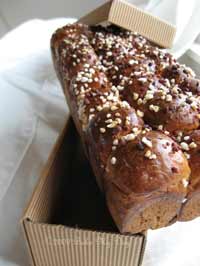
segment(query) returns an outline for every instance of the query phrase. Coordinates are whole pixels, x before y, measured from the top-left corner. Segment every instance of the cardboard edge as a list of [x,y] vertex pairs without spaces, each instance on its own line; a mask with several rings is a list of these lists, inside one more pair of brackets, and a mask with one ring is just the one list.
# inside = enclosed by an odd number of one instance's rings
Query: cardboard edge
[[[93,24],[97,24],[103,21],[108,19],[109,14],[112,3],[112,1],[109,1],[91,11],[84,16],[80,18],[79,19],[77,22],[91,25]],[[92,23],[91,21],[92,19]]]
[[[100,229],[99,231],[91,229],[78,228],[65,225],[59,224],[50,224],[42,222],[33,221],[28,218],[25,218],[22,222],[23,230],[26,226],[26,223],[36,224],[39,226],[56,227],[62,228],[66,230],[72,230],[77,231],[88,232],[100,234],[105,234],[105,233],[109,235],[116,236],[132,237],[141,237],[143,238],[142,247],[144,246],[145,247],[146,242],[147,234],[146,232],[142,232],[135,234],[123,234],[119,232],[101,231]],[[26,234],[26,229],[25,232]]]
[[[128,25],[129,23],[122,18],[126,18],[127,14],[126,13],[127,9],[133,9],[133,14],[138,18],[144,18],[141,21],[141,33],[137,28],[138,33],[142,35],[151,41],[164,48],[172,48],[173,44],[176,33],[176,27],[171,23],[157,16],[152,15],[151,13],[145,10],[141,9],[134,5],[126,1],[122,0],[114,0],[106,3],[100,6],[86,15],[82,17],[78,20],[78,23],[82,23],[92,25],[98,24],[106,21],[114,24],[120,27],[126,28],[128,30],[135,31]],[[159,38],[155,38],[156,33],[151,31],[151,34],[147,34],[144,29],[147,24],[156,25],[158,29],[163,29],[164,32],[167,33],[168,38],[162,34]],[[121,17],[117,17],[119,14],[119,9],[125,12],[121,14],[120,13]],[[135,22],[138,28],[138,24],[135,18]],[[121,19],[127,23],[122,23]],[[152,33],[152,37],[150,36]]]
[[29,210],[32,204],[34,198],[37,197],[38,191],[38,190],[41,191],[44,184],[45,178],[47,174],[50,170],[56,158],[55,159],[55,155],[59,149],[62,144],[65,134],[66,131],[69,126],[71,117],[69,116],[68,116],[64,127],[62,131],[60,136],[58,138],[51,151],[47,161],[40,176],[38,181],[36,185],[25,209],[20,220],[21,225],[22,224],[25,222],[23,221],[28,219],[28,220],[32,221],[32,218],[29,212]]
[[143,235],[143,239],[141,248],[140,257],[139,261],[138,266],[142,266],[144,256],[146,247],[147,239],[147,232],[143,232],[145,233],[140,233]]
[[24,237],[26,241],[24,242],[26,242],[26,246],[28,251],[29,257],[31,258],[30,262],[31,261],[32,266],[36,266],[36,264],[32,250],[30,241],[26,227],[26,223],[28,222],[32,222],[27,218],[26,218],[22,220],[21,221],[21,226]]

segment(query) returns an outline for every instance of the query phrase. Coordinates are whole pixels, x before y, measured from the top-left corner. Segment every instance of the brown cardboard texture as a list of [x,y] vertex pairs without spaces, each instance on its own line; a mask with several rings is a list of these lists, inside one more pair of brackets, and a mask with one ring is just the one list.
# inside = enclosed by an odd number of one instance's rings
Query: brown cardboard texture
[[79,19],[79,22],[90,25],[94,25],[106,21],[114,24],[131,31],[137,32],[158,45],[165,48],[171,48],[173,44],[174,36],[175,38],[176,29],[173,25],[159,18],[154,16],[147,12],[125,1],[121,0],[113,0],[115,1],[110,1],[99,7],[83,17]]
[[76,132],[74,125],[71,118],[67,123],[52,152],[22,219],[23,230],[32,260],[32,265],[37,266],[79,266],[83,265],[92,266],[114,266],[118,265],[129,266],[136,266],[141,265],[145,246],[146,238],[146,234],[126,235],[121,235],[117,229],[107,209],[104,198],[97,185],[88,162],[83,152],[79,137]]

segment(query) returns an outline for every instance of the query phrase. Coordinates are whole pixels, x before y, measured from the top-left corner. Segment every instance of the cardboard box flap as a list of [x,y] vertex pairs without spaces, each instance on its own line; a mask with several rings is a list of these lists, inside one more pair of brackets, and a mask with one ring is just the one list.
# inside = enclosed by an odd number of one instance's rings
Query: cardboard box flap
[[172,47],[174,38],[175,37],[176,29],[173,25],[159,18],[154,16],[147,12],[125,1],[121,0],[113,0],[99,7],[83,17],[79,19],[79,22],[85,24],[92,25],[107,21],[114,24],[131,31],[137,32],[145,37],[151,41],[163,47],[168,48]]

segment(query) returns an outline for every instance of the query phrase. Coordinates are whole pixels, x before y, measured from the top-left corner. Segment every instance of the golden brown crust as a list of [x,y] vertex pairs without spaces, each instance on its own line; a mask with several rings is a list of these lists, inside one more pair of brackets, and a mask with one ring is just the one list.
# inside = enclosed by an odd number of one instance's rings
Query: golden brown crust
[[[159,132],[154,131],[150,131],[140,135],[135,140],[126,143],[122,143],[116,150],[111,152],[110,158],[116,157],[116,164],[112,166],[111,160],[107,160],[106,173],[105,178],[117,186],[126,193],[135,195],[156,192],[178,192],[186,194],[186,189],[183,180],[188,180],[188,172],[190,172],[187,161],[179,147],[172,139]],[[150,150],[156,157],[156,159],[150,159],[146,155]],[[150,142],[150,147],[146,145],[149,143],[146,140]]]
[[200,130],[193,130],[195,131],[191,132],[185,136],[182,136],[182,140],[188,145],[188,159],[191,170],[190,180],[189,181],[187,197],[184,202],[181,212],[179,216],[179,220],[184,221],[190,220],[200,216],[200,207],[199,209],[200,203]]
[[[51,40],[51,46],[54,65],[66,96],[74,121],[86,147],[86,151],[98,181],[103,187],[110,210],[119,228],[123,232],[135,233],[150,228],[156,228],[168,225],[178,214],[187,193],[188,181],[190,173],[185,145],[176,139],[199,127],[199,85],[190,69],[177,63],[173,57],[153,45],[142,36],[111,26],[106,28],[85,26],[80,24],[72,24],[56,31]],[[162,205],[165,213],[161,218],[160,214]],[[195,164],[191,159],[190,166],[193,170]]]
[[114,219],[119,228],[122,233],[136,233],[150,229],[156,229],[162,227],[167,226],[175,222],[175,218],[179,213],[181,207],[182,201],[182,195],[179,195],[171,193],[163,193],[162,197],[158,194],[151,195],[147,194],[136,198],[134,198],[129,195],[125,194],[113,183],[108,183],[110,184],[106,184],[106,197],[107,203]]
[[189,150],[189,156],[190,154],[189,162],[191,170],[190,183],[189,187],[189,191],[192,191],[200,187],[200,147],[200,130],[195,130],[189,135],[190,137],[189,141],[187,141],[190,149]]
[[[183,65],[178,64],[174,58],[169,54],[164,52],[156,47],[151,45],[147,40],[140,36],[135,35],[123,30],[121,32],[117,31],[113,33],[109,30],[102,29],[100,28],[98,32],[94,31],[94,36],[92,43],[95,50],[105,68],[107,75],[112,82],[119,90],[120,97],[129,102],[131,106],[144,112],[144,121],[153,127],[161,125],[166,130],[172,133],[177,130],[182,131],[187,131],[199,128],[199,104],[198,93],[200,89],[198,80],[194,79],[194,74],[192,70]],[[106,38],[110,42],[105,42]]]
[[[117,149],[117,147],[121,140],[124,138],[136,136],[136,133],[139,134],[143,127],[143,123],[142,119],[137,116],[134,109],[127,104],[120,103],[116,103],[116,104],[104,109],[97,114],[94,118],[89,125],[87,132],[87,136],[88,150],[90,157],[94,160],[93,164],[93,168],[98,169],[94,172],[99,176],[102,171],[101,176],[103,175],[108,158],[113,150]],[[101,165],[101,169],[99,171],[99,165]]]

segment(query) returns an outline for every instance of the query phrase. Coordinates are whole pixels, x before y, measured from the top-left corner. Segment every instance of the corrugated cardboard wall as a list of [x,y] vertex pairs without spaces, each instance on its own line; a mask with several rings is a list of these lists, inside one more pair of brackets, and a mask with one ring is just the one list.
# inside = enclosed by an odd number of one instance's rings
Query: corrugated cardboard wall
[[62,226],[39,224],[29,222],[24,223],[29,236],[29,241],[31,242],[32,252],[34,259],[35,265],[40,266],[114,266],[138,266],[141,258],[143,243],[143,239],[140,235],[130,236],[96,232],[69,228]]

